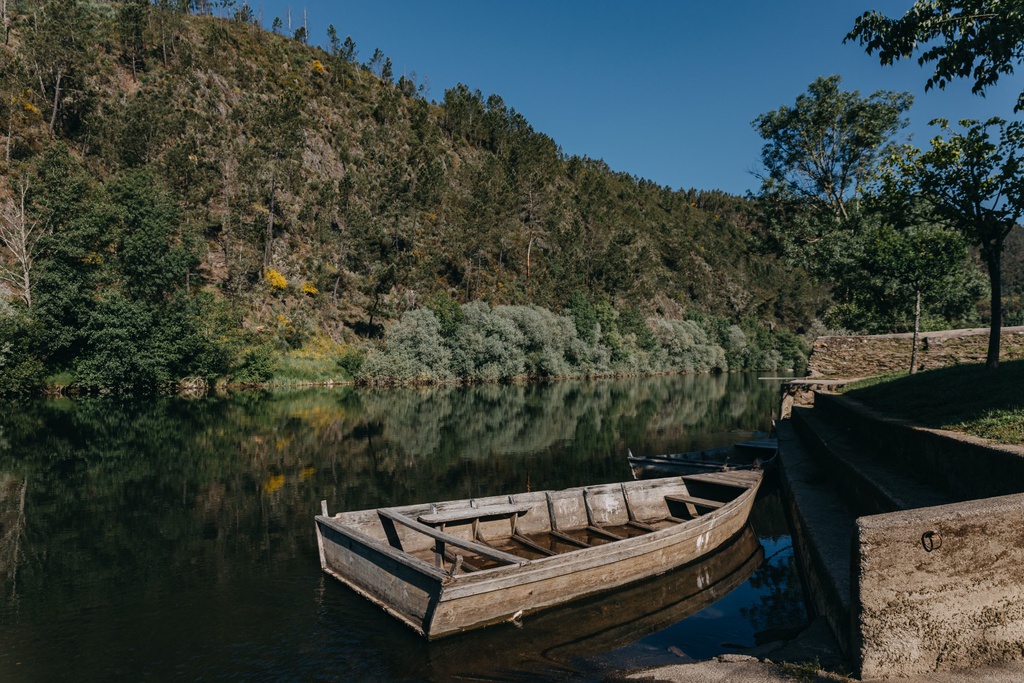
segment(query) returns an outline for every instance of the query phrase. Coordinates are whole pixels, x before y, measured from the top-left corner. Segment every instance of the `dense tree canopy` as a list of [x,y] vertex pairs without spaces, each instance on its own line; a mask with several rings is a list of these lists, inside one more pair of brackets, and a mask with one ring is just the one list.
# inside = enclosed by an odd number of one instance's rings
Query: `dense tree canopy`
[[897,149],[896,138],[912,100],[908,93],[877,92],[868,98],[841,90],[839,76],[816,79],[791,107],[785,106],[756,118],[753,124],[765,140],[761,158],[768,172],[761,187],[766,231],[787,260],[802,267],[831,290],[832,305],[826,317],[832,323],[848,329],[881,332],[901,331],[910,320],[917,331],[923,314],[937,320],[957,321],[967,318],[979,292],[971,283],[963,242],[908,209],[912,199],[909,193],[878,192],[892,172],[890,160]]
[[[24,222],[38,246],[28,282],[1,291],[7,358],[0,375],[32,377],[90,387],[166,385],[184,377],[256,380],[268,377],[272,358],[317,346],[345,356],[345,368],[358,367],[352,348],[367,348],[405,314],[444,299],[453,305],[539,306],[553,315],[537,317],[558,327],[572,294],[602,314],[592,342],[614,346],[612,365],[592,365],[603,372],[642,367],[632,355],[655,351],[653,321],[703,317],[739,368],[784,345],[788,359],[800,357],[785,330],[810,329],[822,307],[818,288],[753,239],[758,219],[748,200],[715,192],[675,191],[612,169],[599,160],[569,156],[500,97],[459,84],[433,103],[410,71],[394,83],[393,64],[381,50],[359,64],[354,40],[325,30],[327,50],[311,47],[317,28],[295,38],[281,22],[277,35],[261,31],[254,14],[214,3],[188,4],[129,0],[102,7],[85,1],[25,0],[9,6],[12,41],[0,50],[0,102],[6,123],[1,166],[9,179],[26,178]],[[6,215],[20,217],[15,186],[1,188]],[[23,275],[10,246],[0,249],[3,271]],[[731,325],[746,331],[731,338],[758,339],[756,347],[728,345]],[[529,315],[516,313],[516,324],[533,324]]]
[[849,218],[848,203],[862,194],[888,144],[906,123],[903,115],[913,102],[910,93],[879,91],[863,98],[858,91],[842,91],[840,76],[820,77],[810,84],[806,93],[797,97],[795,104],[763,114],[752,123],[765,142],[761,155],[765,170],[763,189],[768,192],[785,192],[801,200],[818,203],[843,220]]
[[919,154],[911,152],[901,171],[911,193],[917,193],[932,205],[936,214],[961,233],[978,248],[989,273],[990,293],[991,329],[986,364],[990,367],[998,367],[1000,334],[1002,321],[1002,258],[1006,239],[1024,213],[1024,129],[1019,122],[1007,123],[998,118],[983,123],[971,120],[960,121],[960,129],[954,129],[945,120],[938,120],[944,135],[933,138],[929,149]]

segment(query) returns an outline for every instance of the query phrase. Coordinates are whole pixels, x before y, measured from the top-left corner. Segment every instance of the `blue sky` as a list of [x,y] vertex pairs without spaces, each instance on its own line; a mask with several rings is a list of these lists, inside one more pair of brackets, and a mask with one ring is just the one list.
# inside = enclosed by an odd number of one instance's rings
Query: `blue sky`
[[496,93],[525,116],[536,129],[549,135],[568,153],[604,159],[611,167],[675,188],[719,189],[738,194],[755,189],[761,141],[749,124],[757,115],[793,102],[818,75],[840,74],[845,88],[867,94],[879,89],[908,90],[916,96],[908,130],[917,146],[924,146],[935,131],[926,124],[933,118],[1009,118],[1024,80],[1019,74],[1005,79],[984,98],[972,95],[967,81],[925,94],[923,86],[929,72],[911,61],[884,68],[855,44],[841,43],[857,15],[874,8],[892,16],[901,15],[912,3],[906,0],[725,0],[697,1],[523,0],[501,3],[488,0],[254,2],[250,3],[268,28],[276,15],[285,20],[290,7],[293,27],[300,26],[305,9],[312,43],[325,44],[327,24],[333,24],[341,37],[351,35],[364,62],[378,47],[393,60],[396,76],[409,71],[430,82],[429,99],[442,100],[445,89],[462,82],[487,94]]

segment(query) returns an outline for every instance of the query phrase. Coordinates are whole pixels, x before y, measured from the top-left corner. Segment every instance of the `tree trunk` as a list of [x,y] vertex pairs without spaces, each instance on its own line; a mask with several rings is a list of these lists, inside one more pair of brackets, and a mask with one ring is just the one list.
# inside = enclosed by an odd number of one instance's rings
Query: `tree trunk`
[[55,89],[50,122],[49,127],[51,133],[55,132],[55,127],[58,110],[59,108],[61,83],[63,75],[62,71],[58,71],[55,85]]
[[989,274],[991,294],[990,301],[991,317],[989,341],[986,362],[986,368],[994,369],[998,367],[1000,346],[1001,328],[1001,255],[1003,245],[1001,241],[989,249],[986,258]]
[[12,598],[17,598],[17,574],[21,552],[20,543],[21,539],[25,532],[25,511],[27,494],[28,478],[27,475],[20,490],[18,515],[14,533],[15,534],[13,551],[11,558],[11,572]]
[[915,311],[911,361],[909,373],[914,375],[918,369],[918,355],[921,311],[921,304],[922,298],[921,289],[917,288],[916,295]]
[[9,253],[10,259],[7,264],[0,263],[0,279],[21,292],[21,296],[30,310],[32,306],[31,287],[31,271],[39,240],[43,232],[28,221],[25,207],[28,184],[23,181],[17,189],[17,193],[11,205],[0,208],[0,247]]
[[267,232],[264,259],[264,267],[269,266],[271,253],[271,248],[273,236],[276,189],[276,175],[272,177],[270,192],[271,192],[270,201],[270,208],[268,216]]
[[534,237],[531,236],[528,242],[528,247],[526,257],[526,278],[528,281],[530,277],[531,265],[531,257],[532,245],[534,241]]

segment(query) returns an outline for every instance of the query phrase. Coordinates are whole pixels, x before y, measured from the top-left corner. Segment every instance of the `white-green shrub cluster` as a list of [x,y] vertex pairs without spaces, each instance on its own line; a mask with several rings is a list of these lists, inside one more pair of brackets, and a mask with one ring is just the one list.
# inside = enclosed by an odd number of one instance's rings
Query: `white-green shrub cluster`
[[615,320],[598,325],[590,343],[579,337],[577,323],[571,315],[560,315],[536,306],[496,306],[478,302],[461,305],[461,320],[446,331],[431,309],[409,311],[389,327],[384,342],[368,354],[358,379],[369,384],[454,382],[463,383],[667,372],[702,373],[735,369],[779,369],[799,363],[803,352],[790,352],[787,358],[772,346],[771,334],[757,336],[764,339],[750,339],[740,327],[715,320],[712,334],[697,320],[647,319],[645,329],[634,326],[631,331],[615,330]]
[[707,333],[695,321],[681,320],[649,319],[648,323],[665,356],[665,365],[664,370],[687,373],[704,373],[716,370],[729,370],[724,349],[711,341]]

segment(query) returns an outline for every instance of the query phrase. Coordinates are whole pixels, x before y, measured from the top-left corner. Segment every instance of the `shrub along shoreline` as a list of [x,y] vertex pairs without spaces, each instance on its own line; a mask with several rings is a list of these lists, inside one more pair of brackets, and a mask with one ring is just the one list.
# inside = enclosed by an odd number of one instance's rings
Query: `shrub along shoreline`
[[389,328],[383,343],[373,349],[350,370],[359,384],[379,385],[486,382],[737,371],[746,370],[790,370],[799,372],[806,366],[807,356],[802,340],[786,330],[774,332],[748,321],[746,327],[711,317],[680,320],[645,318],[631,310],[617,312],[610,307],[597,307],[576,299],[562,316],[538,306],[492,306],[479,302],[460,305],[436,300],[424,307],[407,312]]
[[[250,389],[347,384],[382,386],[516,382],[755,370],[803,372],[808,358],[803,340],[787,330],[771,330],[750,319],[736,324],[722,318],[697,316],[684,320],[643,316],[637,309],[616,310],[609,304],[594,305],[576,296],[561,315],[535,305],[491,305],[481,302],[459,304],[443,295],[429,298],[425,307],[409,310],[385,328],[382,340],[340,344],[310,330],[300,345],[265,339],[239,350],[229,370],[139,386],[97,381],[93,375],[77,373],[75,365],[51,375],[34,387],[48,394],[105,393],[172,393],[200,396],[212,390]],[[5,349],[0,347],[0,380],[6,368]]]

